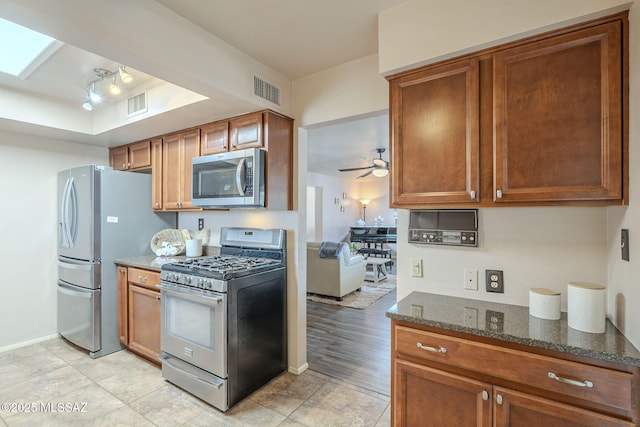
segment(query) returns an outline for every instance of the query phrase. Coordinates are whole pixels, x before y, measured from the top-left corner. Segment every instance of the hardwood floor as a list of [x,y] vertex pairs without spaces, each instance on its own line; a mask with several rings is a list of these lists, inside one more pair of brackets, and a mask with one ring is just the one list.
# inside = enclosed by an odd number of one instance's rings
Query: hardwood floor
[[349,308],[307,301],[307,355],[310,369],[324,374],[385,395],[390,396],[390,319],[385,316],[386,310],[396,303],[396,289],[364,309]]

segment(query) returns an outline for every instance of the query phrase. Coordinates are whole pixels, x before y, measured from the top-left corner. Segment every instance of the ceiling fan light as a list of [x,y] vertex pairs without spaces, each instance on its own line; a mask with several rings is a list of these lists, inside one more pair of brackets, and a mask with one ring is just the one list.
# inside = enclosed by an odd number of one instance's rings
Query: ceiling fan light
[[379,169],[374,169],[372,172],[373,175],[377,177],[384,177],[388,175],[389,171],[387,168],[377,168]]

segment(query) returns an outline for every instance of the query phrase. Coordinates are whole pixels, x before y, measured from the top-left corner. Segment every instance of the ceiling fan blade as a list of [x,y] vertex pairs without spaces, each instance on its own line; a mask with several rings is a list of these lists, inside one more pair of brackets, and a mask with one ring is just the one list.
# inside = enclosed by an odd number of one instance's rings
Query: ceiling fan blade
[[357,177],[358,178],[363,178],[373,173],[373,169]]
[[374,166],[367,166],[365,167],[348,168],[338,169],[338,170],[342,172],[347,171],[351,171],[360,170],[369,169],[373,167]]

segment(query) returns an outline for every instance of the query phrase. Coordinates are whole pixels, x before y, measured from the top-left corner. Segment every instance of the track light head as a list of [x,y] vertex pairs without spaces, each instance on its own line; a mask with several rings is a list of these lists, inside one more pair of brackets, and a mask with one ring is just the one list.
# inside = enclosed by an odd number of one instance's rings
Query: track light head
[[93,110],[93,106],[90,100],[86,100],[82,105],[83,108],[88,111],[92,111]]
[[121,65],[118,70],[120,77],[121,81],[125,84],[129,84],[133,81],[133,77],[127,72],[126,73],[124,65]]

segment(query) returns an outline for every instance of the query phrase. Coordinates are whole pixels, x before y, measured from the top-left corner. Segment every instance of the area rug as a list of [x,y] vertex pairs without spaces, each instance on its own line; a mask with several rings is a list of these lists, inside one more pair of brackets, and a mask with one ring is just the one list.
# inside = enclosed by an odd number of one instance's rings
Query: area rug
[[315,294],[307,294],[307,300],[327,304],[360,309],[365,308],[383,296],[395,289],[396,285],[396,275],[388,275],[387,279],[376,284],[372,282],[365,281],[359,291],[355,291],[344,296],[341,302],[332,297],[328,297]]

